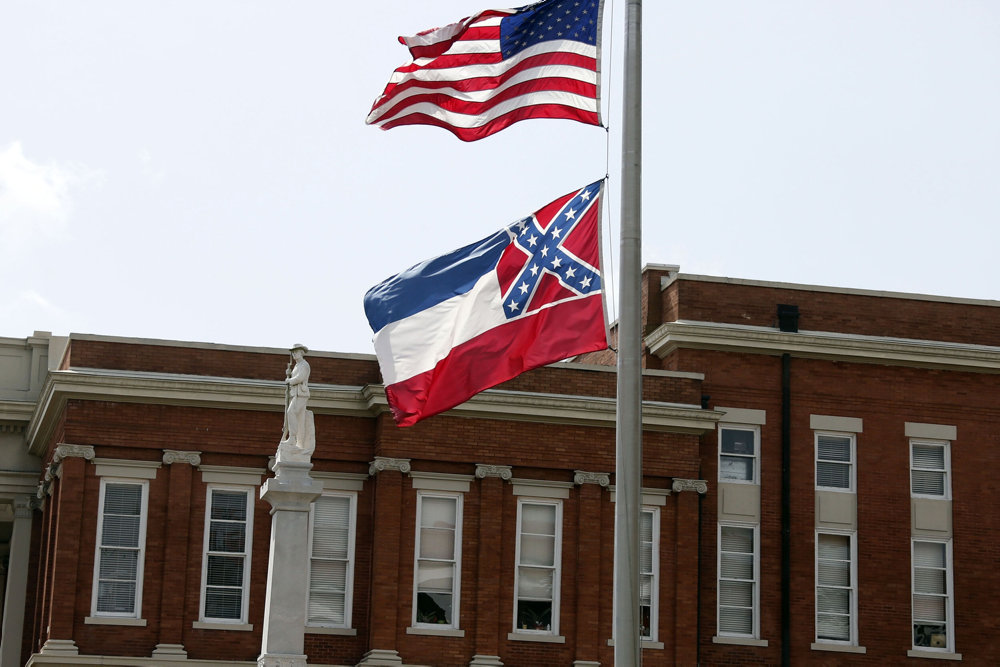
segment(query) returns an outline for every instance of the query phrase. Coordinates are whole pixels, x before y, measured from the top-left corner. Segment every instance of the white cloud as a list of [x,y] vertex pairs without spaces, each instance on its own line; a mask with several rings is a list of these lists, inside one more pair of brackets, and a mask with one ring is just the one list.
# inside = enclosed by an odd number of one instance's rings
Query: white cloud
[[13,244],[20,245],[42,236],[50,238],[61,238],[67,235],[73,207],[73,192],[92,183],[100,183],[104,173],[79,164],[38,164],[25,157],[20,142],[14,142],[5,150],[0,151],[0,241],[6,246]]

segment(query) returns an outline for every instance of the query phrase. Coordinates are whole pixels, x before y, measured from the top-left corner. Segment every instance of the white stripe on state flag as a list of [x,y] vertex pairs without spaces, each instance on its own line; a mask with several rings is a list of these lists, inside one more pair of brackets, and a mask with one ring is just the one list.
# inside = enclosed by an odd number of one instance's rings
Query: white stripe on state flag
[[392,360],[389,369],[380,363],[384,385],[392,385],[432,369],[456,347],[506,322],[504,315],[499,283],[495,271],[491,271],[479,279],[471,290],[407,317],[384,326],[373,338],[378,360]]

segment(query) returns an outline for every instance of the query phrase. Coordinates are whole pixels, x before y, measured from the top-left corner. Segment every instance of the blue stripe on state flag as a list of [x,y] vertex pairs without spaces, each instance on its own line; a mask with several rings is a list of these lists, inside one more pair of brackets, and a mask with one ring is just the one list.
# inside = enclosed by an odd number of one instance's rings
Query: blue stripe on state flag
[[387,325],[429,308],[455,296],[467,293],[483,275],[494,269],[503,251],[510,244],[510,233],[506,230],[501,230],[491,236],[449,253],[420,263],[382,282],[369,290],[364,299],[365,312],[373,331],[377,332]]

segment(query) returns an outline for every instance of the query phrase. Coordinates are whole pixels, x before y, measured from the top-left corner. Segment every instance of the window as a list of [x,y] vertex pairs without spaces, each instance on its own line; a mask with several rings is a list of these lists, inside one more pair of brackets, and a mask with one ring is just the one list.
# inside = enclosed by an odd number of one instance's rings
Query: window
[[329,493],[321,496],[313,503],[310,516],[310,537],[309,586],[306,623],[312,626],[348,628],[351,624],[356,505],[356,494],[350,493],[335,494]]
[[419,492],[417,498],[417,529],[415,549],[413,625],[418,627],[457,628],[459,616],[461,529],[462,506],[460,495]]
[[854,472],[853,468],[855,444],[855,436],[851,434],[816,433],[816,488],[853,491],[854,485]]
[[951,542],[926,541],[914,540],[912,544],[912,577],[913,595],[912,599],[913,641],[914,648],[925,649],[953,650],[954,641],[952,635],[952,601]]
[[718,631],[721,636],[757,637],[758,575],[757,526],[719,525]]
[[640,635],[643,640],[656,641],[656,631],[658,623],[659,517],[659,508],[643,508],[639,516],[639,536],[640,540],[639,553],[640,600]]
[[816,642],[856,644],[856,583],[854,549],[854,536],[850,534],[828,533],[816,533]]
[[515,591],[515,631],[558,635],[558,612],[561,548],[561,502],[555,501],[520,499],[518,504]]
[[203,621],[246,623],[250,568],[250,548],[252,533],[252,508],[253,496],[248,488],[209,487],[208,492],[204,548],[201,617]]
[[939,498],[948,498],[950,494],[949,470],[950,466],[950,450],[948,441],[915,440],[910,440],[911,450],[911,493],[915,496],[925,496]]
[[734,482],[758,483],[757,446],[759,431],[758,427],[742,426],[738,427],[730,426],[721,426],[719,430],[719,481]]
[[148,495],[146,482],[101,478],[92,606],[93,616],[110,616],[128,618],[140,618],[146,525],[146,512]]

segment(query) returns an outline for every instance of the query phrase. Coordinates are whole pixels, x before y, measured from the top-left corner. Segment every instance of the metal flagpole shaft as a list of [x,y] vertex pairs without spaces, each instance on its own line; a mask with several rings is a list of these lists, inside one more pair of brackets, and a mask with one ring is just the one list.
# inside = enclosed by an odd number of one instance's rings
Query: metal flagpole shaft
[[616,588],[614,616],[615,624],[615,667],[633,667],[641,664],[641,644],[639,628],[639,522],[642,469],[641,297],[641,0],[628,0],[626,8],[626,37],[624,76],[620,265],[621,307],[618,330],[615,572]]

